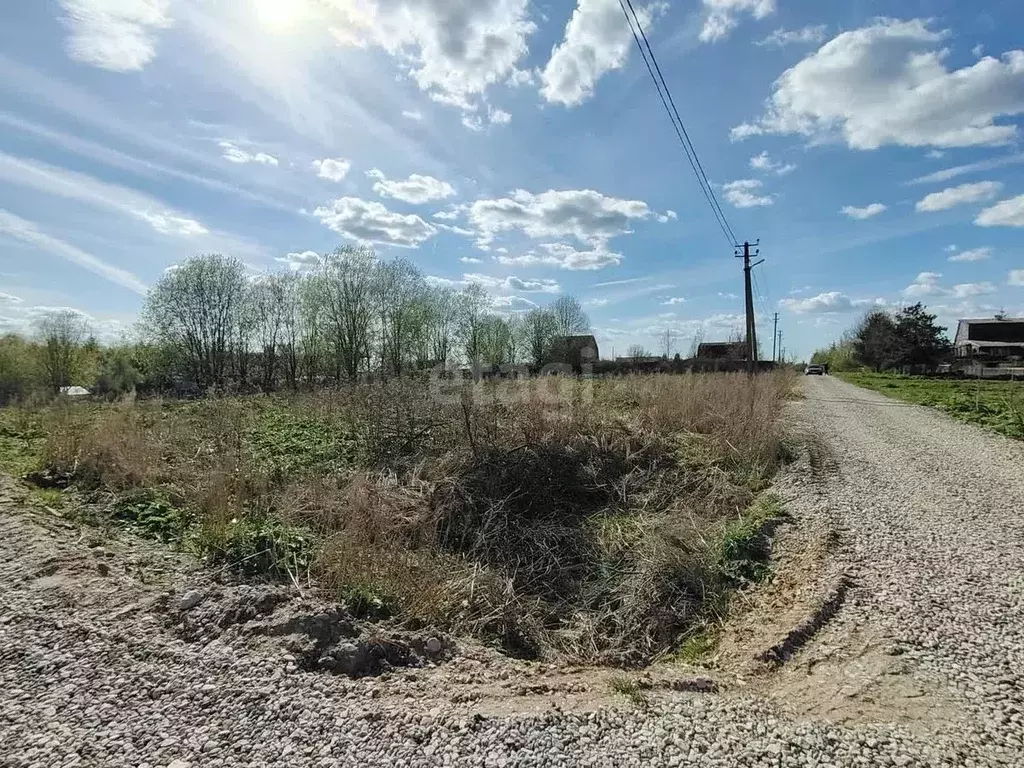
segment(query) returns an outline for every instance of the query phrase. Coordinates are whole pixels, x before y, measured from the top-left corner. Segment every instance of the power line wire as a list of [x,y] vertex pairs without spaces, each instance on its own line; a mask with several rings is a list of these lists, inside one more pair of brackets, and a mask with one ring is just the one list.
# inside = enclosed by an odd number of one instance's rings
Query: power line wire
[[739,240],[731,228],[697,155],[670,91],[661,71],[631,0],[618,0],[630,30],[661,100],[705,198],[712,210],[718,224],[730,245],[735,246]]
[[733,245],[738,244],[738,240],[728,222],[695,149],[676,106],[670,90],[663,76],[655,55],[636,12],[630,0],[626,0],[627,4],[636,24],[658,76],[667,96],[673,112],[696,163],[699,174],[699,179],[703,179],[703,184],[707,189],[717,211],[721,216],[732,237]]

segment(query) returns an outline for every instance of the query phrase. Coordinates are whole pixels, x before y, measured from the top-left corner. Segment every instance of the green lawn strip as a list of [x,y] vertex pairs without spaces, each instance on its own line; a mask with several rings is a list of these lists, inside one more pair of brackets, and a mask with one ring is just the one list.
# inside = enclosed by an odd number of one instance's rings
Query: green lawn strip
[[841,379],[857,386],[877,391],[900,400],[936,408],[961,421],[972,423],[1017,439],[1024,439],[1024,382],[930,378],[857,372],[835,374]]

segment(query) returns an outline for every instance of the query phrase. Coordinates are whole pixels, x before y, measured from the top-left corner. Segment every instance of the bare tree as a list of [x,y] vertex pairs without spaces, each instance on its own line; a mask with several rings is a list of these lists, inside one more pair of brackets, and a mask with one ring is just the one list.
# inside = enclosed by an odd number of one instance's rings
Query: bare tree
[[704,340],[704,331],[703,327],[698,327],[694,332],[691,342],[689,354],[689,358],[695,358],[698,356],[700,347]]
[[500,366],[509,362],[510,332],[507,322],[501,317],[494,315],[486,315],[481,322],[481,358],[485,365],[492,366]]
[[660,336],[661,348],[662,354],[665,359],[669,359],[675,350],[677,338],[677,333],[670,328],[665,328]]
[[326,305],[325,276],[321,273],[303,277],[298,289],[301,321],[301,330],[299,336],[299,345],[301,349],[301,365],[307,385],[313,387],[320,372],[326,355],[325,345]]
[[304,278],[295,272],[284,272],[276,277],[279,283],[281,304],[280,308],[282,326],[281,331],[280,352],[286,383],[294,392],[298,387],[300,360],[300,341],[304,332],[301,291]]
[[550,307],[555,319],[555,334],[563,336],[586,333],[590,330],[590,320],[579,301],[574,297],[566,295],[558,298]]
[[523,346],[525,321],[525,317],[520,313],[513,313],[508,318],[506,322],[508,327],[508,358],[507,362],[513,364],[519,363],[523,354]]
[[400,375],[411,357],[413,342],[418,332],[416,324],[421,318],[421,301],[425,291],[425,284],[421,273],[408,260],[401,259],[386,263],[379,263],[376,268],[375,295],[380,342],[381,369],[384,374]]
[[441,365],[442,369],[446,369],[453,352],[457,334],[460,330],[461,296],[449,286],[436,287],[430,292],[428,300],[428,312],[426,320],[429,325],[430,354],[434,362]]
[[460,334],[465,356],[469,365],[475,368],[481,363],[484,349],[483,326],[491,301],[485,289],[477,283],[471,283],[460,295]]
[[626,354],[628,358],[642,358],[650,356],[649,352],[640,344],[633,344],[628,347]]
[[370,248],[343,246],[325,258],[323,267],[325,308],[335,357],[335,376],[339,381],[343,378],[354,380],[364,364],[368,363],[371,353],[371,336],[373,320],[373,297],[372,293],[376,267],[376,256]]
[[523,321],[523,346],[526,354],[532,364],[539,367],[546,364],[550,355],[553,339],[557,332],[558,323],[554,313],[547,309],[538,308],[527,313]]
[[275,390],[277,378],[277,365],[278,345],[284,323],[285,285],[282,275],[272,275],[255,280],[250,287],[255,334],[259,343],[263,391],[268,392]]
[[88,323],[82,314],[71,310],[49,311],[37,320],[37,330],[42,342],[42,366],[48,384],[56,395],[63,388],[71,385],[80,349],[88,333]]
[[200,386],[224,387],[229,355],[232,345],[238,355],[247,355],[247,340],[241,315],[246,297],[247,283],[244,266],[236,259],[214,254],[194,257],[163,276],[149,292],[143,314],[144,324],[155,338],[173,347]]

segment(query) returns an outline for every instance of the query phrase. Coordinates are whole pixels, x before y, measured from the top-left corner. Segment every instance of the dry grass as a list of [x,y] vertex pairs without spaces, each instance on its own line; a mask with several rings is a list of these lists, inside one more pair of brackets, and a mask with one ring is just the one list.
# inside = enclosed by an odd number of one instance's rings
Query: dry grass
[[295,578],[313,578],[346,599],[359,612],[493,638],[512,654],[639,665],[669,651],[731,583],[721,567],[723,535],[744,515],[783,459],[779,418],[794,381],[780,373],[749,379],[744,375],[635,376],[601,380],[555,379],[474,384],[407,380],[287,398],[261,397],[71,409],[54,416],[45,461],[86,487],[116,493],[142,488],[158,490],[187,508],[191,530],[182,538],[216,559]]

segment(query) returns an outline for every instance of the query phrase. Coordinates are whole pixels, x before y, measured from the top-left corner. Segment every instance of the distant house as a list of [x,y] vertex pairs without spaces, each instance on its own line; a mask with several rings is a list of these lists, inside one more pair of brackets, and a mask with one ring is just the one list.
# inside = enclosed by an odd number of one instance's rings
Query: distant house
[[598,344],[594,335],[582,335],[560,336],[553,338],[549,362],[553,363],[572,366],[574,372],[581,372],[583,366],[591,366],[597,363],[599,356]]
[[698,344],[697,358],[712,360],[722,360],[741,361],[747,359],[748,351],[748,346],[746,342],[741,341],[739,342],[706,342]]
[[954,343],[954,364],[957,369],[970,372],[974,369],[995,368],[1004,369],[1024,367],[1024,318],[986,318],[982,319],[963,319],[959,321]]

